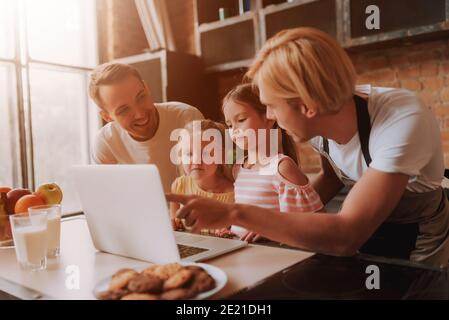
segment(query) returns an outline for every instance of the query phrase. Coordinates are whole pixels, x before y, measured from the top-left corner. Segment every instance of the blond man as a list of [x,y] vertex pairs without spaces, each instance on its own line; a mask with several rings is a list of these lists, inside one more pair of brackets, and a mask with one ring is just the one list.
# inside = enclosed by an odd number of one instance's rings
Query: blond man
[[168,199],[185,204],[178,212],[178,217],[186,219],[186,224],[198,228],[218,228],[228,225],[239,225],[273,240],[313,251],[335,255],[353,255],[359,251],[371,254],[426,263],[438,266],[447,264],[449,257],[449,206],[441,185],[444,170],[442,150],[438,123],[429,109],[424,106],[414,93],[407,90],[356,85],[356,72],[347,54],[337,42],[325,33],[311,28],[297,28],[281,32],[265,43],[246,75],[259,87],[261,100],[267,107],[267,118],[275,120],[298,141],[309,141],[321,155],[323,169],[313,184],[325,204],[345,185],[352,187],[338,214],[308,213],[283,214],[248,205],[215,203],[211,200],[169,194]]
[[107,63],[97,67],[93,72],[90,79],[89,90],[90,96],[98,106],[100,115],[107,123],[98,133],[94,142],[92,150],[92,157],[95,163],[100,164],[156,164],[159,170],[165,191],[170,190],[170,185],[177,176],[176,166],[170,160],[170,152],[175,142],[170,140],[170,135],[173,130],[183,128],[187,123],[204,118],[199,110],[189,105],[178,102],[154,103],[150,89],[136,69],[129,65],[117,63]]

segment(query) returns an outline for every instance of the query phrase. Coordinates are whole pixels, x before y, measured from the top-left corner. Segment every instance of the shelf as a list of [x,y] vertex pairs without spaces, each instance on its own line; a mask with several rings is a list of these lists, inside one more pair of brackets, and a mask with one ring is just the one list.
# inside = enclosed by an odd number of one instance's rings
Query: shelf
[[247,59],[243,60],[232,62],[211,66],[205,69],[205,72],[208,73],[221,72],[238,69],[244,68],[248,68],[252,62],[254,60],[252,59]]
[[375,34],[375,35],[353,38],[349,38],[343,45],[344,48],[351,49],[355,49],[367,46],[375,46],[379,47],[388,43],[396,41],[400,41],[410,43],[414,41],[414,39],[418,40],[427,37],[435,40],[441,38],[446,38],[449,33],[449,21],[445,21],[447,22],[413,28],[394,31]]
[[[391,44],[403,43],[407,44],[424,39],[435,40],[440,38],[447,37],[449,29],[449,0],[434,0],[431,7],[427,0],[398,0],[394,1],[380,0],[344,0],[343,20],[351,22],[346,25],[346,37],[342,44],[346,48],[356,50],[365,47],[385,47]],[[380,30],[368,30],[365,25],[366,14],[364,9],[367,4],[373,4],[378,6],[382,16]],[[401,10],[402,15],[397,15],[398,10]]]
[[[345,18],[350,24],[350,37],[356,38],[401,30],[415,29],[422,26],[435,25],[439,23],[443,23],[447,18],[446,13],[448,1],[444,0],[432,0],[431,6],[428,0],[397,0],[393,1],[389,0],[347,0],[346,8],[347,14]],[[380,16],[380,29],[373,29],[371,30],[366,27],[366,20],[369,15],[365,12],[368,5],[375,5],[379,8]]]
[[337,13],[335,0],[298,0],[298,1],[267,7],[262,12],[265,28],[265,33],[262,35],[264,40],[271,37],[281,30],[304,26],[317,28],[327,33],[336,38],[337,36]]
[[208,23],[204,23],[199,26],[199,32],[202,33],[217,29],[226,27],[231,25],[236,24],[247,21],[252,20],[256,17],[255,16],[254,12],[246,12],[245,14],[228,18],[226,19]]
[[[257,51],[257,41],[258,33],[255,27],[255,19],[243,19],[236,23],[229,24],[222,28],[215,28],[201,33],[201,53],[205,67],[207,68],[213,66],[239,61],[251,59],[254,57]],[[245,42],[241,40],[245,38]]]
[[238,0],[195,0],[197,10],[198,22],[199,26],[200,24],[213,22],[219,20],[219,8],[229,8],[231,16],[237,16],[239,12],[238,4]]
[[269,7],[267,6],[272,6],[288,2],[287,0],[261,0],[262,2],[261,7],[264,8]]
[[267,6],[262,9],[262,13],[265,14],[269,14],[278,12],[301,6],[308,3],[317,1],[319,0],[296,0],[292,2],[290,2],[284,1],[278,4],[272,4]]
[[130,64],[136,63],[148,60],[155,59],[161,59],[164,55],[165,57],[166,51],[164,50],[158,50],[160,51],[151,52],[147,52],[140,54],[125,57],[118,59],[114,60],[121,63]]

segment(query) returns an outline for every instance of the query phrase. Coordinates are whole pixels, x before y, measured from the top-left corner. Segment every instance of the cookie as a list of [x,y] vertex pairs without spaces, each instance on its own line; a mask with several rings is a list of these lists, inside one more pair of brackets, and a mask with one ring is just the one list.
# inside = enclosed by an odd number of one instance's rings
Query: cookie
[[139,274],[130,279],[127,285],[128,290],[133,293],[161,293],[163,285],[163,280],[158,277],[152,275],[144,274]]
[[204,272],[205,272],[204,269],[198,266],[192,265],[188,265],[183,268],[191,271],[195,274],[195,273]]
[[127,290],[121,289],[117,289],[119,290],[110,290],[103,292],[102,292],[97,295],[97,299],[104,300],[119,300],[124,296],[125,296],[129,293]]
[[189,299],[195,296],[196,295],[195,291],[192,290],[187,288],[180,288],[176,289],[168,290],[161,295],[161,299],[166,300],[178,300]]
[[121,300],[158,300],[160,299],[158,295],[145,293],[132,293],[122,297]]
[[165,280],[169,279],[170,277],[182,269],[181,265],[177,263],[169,263],[171,264],[166,264],[157,266],[151,273],[156,276],[157,276],[162,279]]
[[190,287],[193,290],[198,293],[206,292],[215,288],[215,281],[206,271],[203,271],[195,273],[194,278]]
[[163,287],[164,291],[180,288],[187,284],[192,278],[194,274],[193,272],[187,269],[183,268],[165,281]]
[[111,291],[122,289],[127,286],[128,282],[135,276],[139,274],[135,270],[131,269],[121,269],[112,276],[112,279],[109,288]]

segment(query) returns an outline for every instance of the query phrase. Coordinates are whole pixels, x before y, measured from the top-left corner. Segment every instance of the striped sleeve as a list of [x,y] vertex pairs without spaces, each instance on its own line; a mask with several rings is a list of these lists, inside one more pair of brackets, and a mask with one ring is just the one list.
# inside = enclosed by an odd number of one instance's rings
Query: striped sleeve
[[315,190],[309,183],[305,185],[301,186],[296,185],[280,181],[278,184],[279,206],[281,212],[316,212],[324,207],[319,195]]

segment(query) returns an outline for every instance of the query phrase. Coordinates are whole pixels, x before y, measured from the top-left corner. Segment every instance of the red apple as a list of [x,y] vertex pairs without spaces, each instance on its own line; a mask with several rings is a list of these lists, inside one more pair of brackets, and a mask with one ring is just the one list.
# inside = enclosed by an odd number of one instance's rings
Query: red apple
[[39,186],[35,193],[36,194],[42,198],[45,202],[45,203],[50,205],[53,204],[60,204],[62,200],[63,196],[62,190],[60,188],[56,183],[48,183]]
[[31,194],[30,190],[17,188],[12,190],[7,193],[7,202],[6,211],[10,214],[14,214],[15,212],[15,206],[18,200],[23,196]]
[[0,218],[1,220],[2,216],[8,216],[8,212],[6,211],[7,203],[7,193],[3,192],[0,192]]

